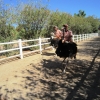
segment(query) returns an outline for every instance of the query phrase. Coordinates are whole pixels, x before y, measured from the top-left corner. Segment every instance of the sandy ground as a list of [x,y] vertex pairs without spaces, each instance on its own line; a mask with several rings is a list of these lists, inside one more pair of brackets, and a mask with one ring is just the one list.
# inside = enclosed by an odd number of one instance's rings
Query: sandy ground
[[36,54],[26,57],[23,59],[18,59],[14,61],[10,61],[0,65],[0,100],[100,100],[100,36],[96,38],[92,39],[81,42],[78,43],[78,48],[77,59],[75,60],[70,60],[69,64],[67,66],[66,73],[62,73],[62,67],[61,62],[63,59],[56,56],[53,50],[50,50],[44,51],[42,55],[38,54]]

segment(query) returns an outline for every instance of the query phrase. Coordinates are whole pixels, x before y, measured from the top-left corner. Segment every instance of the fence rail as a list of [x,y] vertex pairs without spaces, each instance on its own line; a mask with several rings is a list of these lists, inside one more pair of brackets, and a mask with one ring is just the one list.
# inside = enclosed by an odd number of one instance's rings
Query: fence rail
[[[41,52],[45,49],[51,48],[53,47],[49,45],[50,43],[51,42],[47,42],[51,39],[49,38],[38,38],[40,39],[25,40],[20,40],[22,39],[17,40],[14,42],[10,42],[0,43],[0,61],[1,61],[11,58],[16,57],[20,57],[20,59],[23,59],[24,55],[27,54],[34,52],[40,52],[41,55],[43,53]],[[79,43],[77,42],[83,41],[88,39],[93,38],[98,36],[98,33],[93,33],[89,34],[85,34],[77,35],[73,35],[73,41]],[[6,53],[7,53],[16,51],[17,49],[19,53],[11,56],[5,57],[2,56]],[[37,47],[37,49],[36,50],[32,50],[28,52],[24,52],[24,49],[32,48],[33,47]],[[7,45],[16,45],[15,47],[11,46],[14,48],[7,48]],[[34,42],[32,43],[37,42],[34,44],[31,43],[30,45],[26,45],[29,43],[28,42]],[[6,50],[3,50],[4,45],[6,48]],[[44,46],[47,45],[46,47]]]

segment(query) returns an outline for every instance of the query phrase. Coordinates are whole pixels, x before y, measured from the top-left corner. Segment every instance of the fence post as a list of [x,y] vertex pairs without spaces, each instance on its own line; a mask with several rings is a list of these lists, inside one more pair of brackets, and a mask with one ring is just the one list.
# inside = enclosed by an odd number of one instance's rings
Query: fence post
[[86,40],[86,34],[84,34],[84,40]]
[[87,39],[89,39],[88,34],[87,35]]
[[82,39],[81,39],[83,42],[83,33],[82,35]]
[[85,41],[87,38],[86,37],[86,33],[85,36]]
[[20,53],[20,58],[23,59],[23,55],[22,48],[22,44],[21,39],[17,40],[19,41],[19,45]]
[[87,33],[86,35],[86,39],[89,39],[87,37]]
[[85,38],[83,33],[83,41],[85,40],[84,37]]
[[80,35],[80,42],[81,40],[81,33]]
[[78,42],[78,34],[77,36],[77,44]]
[[88,40],[89,38],[89,33],[88,35]]
[[39,44],[40,50],[40,54],[42,54],[42,50],[41,41],[41,37],[39,37]]

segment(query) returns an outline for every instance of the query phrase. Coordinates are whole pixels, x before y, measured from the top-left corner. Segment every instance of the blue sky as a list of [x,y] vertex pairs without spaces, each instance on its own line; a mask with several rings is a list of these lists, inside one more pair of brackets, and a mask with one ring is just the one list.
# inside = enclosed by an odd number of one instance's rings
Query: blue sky
[[[100,18],[100,9],[99,11],[100,7],[100,0],[42,0],[47,3],[49,9],[53,11],[56,11],[57,10],[61,12],[66,12],[72,15],[74,15],[74,14],[79,12],[79,10],[85,11],[87,17],[88,16],[93,16],[99,18]],[[3,3],[10,4],[16,5],[16,1],[18,0],[2,0],[5,2]],[[26,0],[19,0],[22,2],[28,1]],[[32,0],[35,1],[40,1],[38,0]],[[47,2],[48,1],[50,2]]]
[[51,10],[56,10],[57,9],[62,12],[66,12],[72,14],[70,15],[74,15],[74,13],[78,13],[79,11],[80,10],[85,11],[86,15],[88,16],[92,16],[92,15],[96,17],[100,18],[100,0],[50,0],[49,7]]

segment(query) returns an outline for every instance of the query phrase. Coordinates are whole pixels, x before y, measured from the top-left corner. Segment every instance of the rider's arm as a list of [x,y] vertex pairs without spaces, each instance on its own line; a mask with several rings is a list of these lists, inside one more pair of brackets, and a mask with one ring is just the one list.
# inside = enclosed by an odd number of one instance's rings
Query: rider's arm
[[58,31],[55,33],[55,36],[58,38],[56,39],[61,39],[61,34],[62,34],[60,30],[56,30]]
[[72,31],[69,31],[69,37],[73,37],[73,35]]
[[72,31],[69,31],[69,40],[68,38],[69,42],[73,42],[73,38],[72,40],[73,35]]

